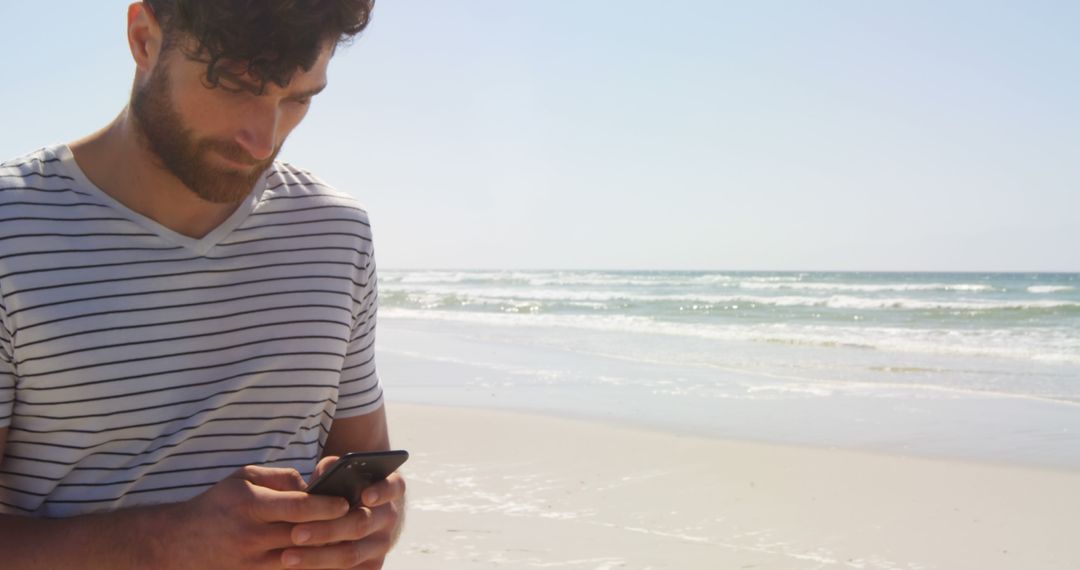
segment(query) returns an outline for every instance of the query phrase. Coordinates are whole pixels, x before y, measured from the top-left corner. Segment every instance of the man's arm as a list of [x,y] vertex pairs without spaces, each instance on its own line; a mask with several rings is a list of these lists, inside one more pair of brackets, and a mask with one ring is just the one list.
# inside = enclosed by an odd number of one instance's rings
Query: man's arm
[[367,414],[348,418],[335,419],[332,423],[323,452],[323,456],[340,456],[350,452],[381,451],[390,450],[390,445],[385,405]]
[[[345,499],[302,493],[304,483],[298,471],[249,466],[241,469],[194,499],[184,502],[123,509],[110,512],[56,519],[0,514],[0,568],[7,570],[38,570],[42,568],[82,568],[88,570],[199,570],[221,567],[240,570],[275,570],[285,567],[282,551],[296,545],[293,531],[299,524],[320,521],[339,521],[350,510]],[[326,561],[325,568],[344,568],[353,566],[349,553],[334,551],[332,547],[311,547],[308,551]],[[0,428],[0,464],[2,460],[8,429]]]
[[[149,568],[160,556],[160,541],[164,534],[165,521],[174,505],[161,505],[155,507],[118,511],[114,513],[64,519],[50,519],[0,514],[0,566],[10,569],[81,567],[88,568]],[[0,428],[0,465],[3,459],[9,428]]]
[[61,519],[52,519],[0,514],[0,566],[8,570],[27,570],[45,568],[84,568],[90,570],[163,568],[179,568],[168,563],[168,546],[165,542],[178,505],[170,504]]

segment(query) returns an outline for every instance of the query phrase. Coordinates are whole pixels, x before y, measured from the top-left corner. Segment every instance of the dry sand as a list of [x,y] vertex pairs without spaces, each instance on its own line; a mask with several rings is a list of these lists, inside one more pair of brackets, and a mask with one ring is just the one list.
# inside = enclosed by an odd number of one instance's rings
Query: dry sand
[[389,403],[393,444],[413,453],[403,472],[408,476],[410,504],[406,532],[385,565],[389,569],[550,568],[569,569],[979,569],[1080,569],[1080,471],[1061,471],[689,437],[620,426],[508,412]]

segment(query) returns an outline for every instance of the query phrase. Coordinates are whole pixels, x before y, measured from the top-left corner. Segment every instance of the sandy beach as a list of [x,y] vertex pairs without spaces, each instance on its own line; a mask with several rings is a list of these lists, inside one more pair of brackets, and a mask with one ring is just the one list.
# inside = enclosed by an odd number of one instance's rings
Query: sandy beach
[[673,434],[612,424],[475,408],[426,406],[389,402],[393,444],[413,453],[404,471],[408,475],[410,504],[406,530],[386,568],[444,569],[501,568],[634,569],[967,569],[1080,569],[1080,543],[1074,539],[1080,527],[1080,472],[984,463],[906,457],[845,450],[741,442]]
[[[1053,285],[1059,300],[1046,301],[1046,282],[1008,276],[932,275],[844,275],[405,272],[387,283],[377,351],[389,407],[393,443],[414,454],[407,466],[411,503],[406,531],[387,568],[476,568],[874,570],[1080,570],[1080,405],[1073,314],[1042,305],[1074,302],[1072,284]],[[1014,324],[1021,312],[1031,327]]]

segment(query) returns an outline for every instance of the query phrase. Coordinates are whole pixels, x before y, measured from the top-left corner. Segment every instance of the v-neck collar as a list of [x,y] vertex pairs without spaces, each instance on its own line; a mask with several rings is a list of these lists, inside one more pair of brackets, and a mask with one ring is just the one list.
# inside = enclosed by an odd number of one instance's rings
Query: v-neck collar
[[99,188],[89,179],[78,165],[68,145],[62,144],[53,149],[53,153],[66,173],[73,177],[78,188],[89,192],[98,201],[116,210],[130,220],[157,235],[163,240],[184,247],[199,256],[205,255],[243,223],[255,208],[267,186],[267,175],[262,175],[245,199],[228,218],[211,231],[201,238],[194,238],[174,231],[151,218],[134,211]]

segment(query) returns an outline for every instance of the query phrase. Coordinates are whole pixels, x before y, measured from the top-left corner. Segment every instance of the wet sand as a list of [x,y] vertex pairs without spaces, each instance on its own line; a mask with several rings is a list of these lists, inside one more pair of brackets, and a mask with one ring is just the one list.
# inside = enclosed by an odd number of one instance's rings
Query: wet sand
[[389,402],[393,444],[413,453],[407,468],[410,502],[406,532],[387,562],[387,568],[413,568],[726,569],[1060,569],[1080,567],[1080,492],[1080,472],[897,456],[833,449],[752,443],[678,435],[648,429],[511,412]]

